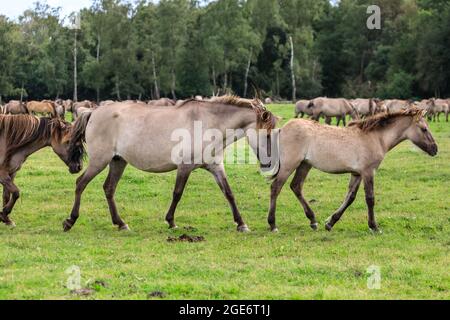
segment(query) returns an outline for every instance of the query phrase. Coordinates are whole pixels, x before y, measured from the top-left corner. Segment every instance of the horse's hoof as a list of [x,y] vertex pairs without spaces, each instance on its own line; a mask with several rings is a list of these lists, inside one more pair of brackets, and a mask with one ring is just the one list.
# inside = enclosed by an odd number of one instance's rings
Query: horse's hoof
[[169,225],[169,229],[176,229],[174,230],[178,229],[178,226],[177,225]]
[[66,232],[70,231],[73,225],[73,223],[68,219],[66,219],[63,223],[63,228],[64,232]]
[[271,230],[272,233],[278,233],[279,231],[277,227],[273,228]]
[[375,235],[381,235],[383,233],[381,229],[377,228],[369,228],[370,232]]
[[119,227],[119,231],[131,231],[131,230],[127,224],[125,224]]
[[317,222],[315,223],[310,224],[310,227],[313,229],[311,230],[317,231],[318,229],[318,223]]
[[331,231],[333,227],[330,223],[326,223],[325,225],[325,229],[328,231]]
[[12,221],[10,220],[5,223],[6,225],[7,226],[11,228],[15,228],[16,226],[16,224]]
[[240,232],[245,233],[250,232],[250,229],[246,226],[248,225],[243,224],[245,225],[242,225],[237,227],[237,231]]

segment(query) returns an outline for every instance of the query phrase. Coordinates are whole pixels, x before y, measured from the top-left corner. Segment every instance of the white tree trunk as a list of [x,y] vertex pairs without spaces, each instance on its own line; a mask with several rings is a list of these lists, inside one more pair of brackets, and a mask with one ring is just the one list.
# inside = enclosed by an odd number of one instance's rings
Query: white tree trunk
[[249,57],[245,74],[244,91],[243,98],[247,97],[248,83],[248,78],[250,66],[251,66],[252,51],[251,49]]
[[296,98],[296,85],[294,67],[294,52],[293,41],[292,36],[289,37],[291,49],[291,57],[290,62],[291,72],[292,90],[292,100],[295,104]]
[[78,101],[77,88],[77,29],[75,29],[74,36],[74,77],[74,92],[73,101],[76,102]]
[[154,81],[155,93],[155,97],[157,100],[160,99],[160,94],[158,84],[157,78],[156,67],[154,56],[154,54],[152,54],[152,58],[153,72]]

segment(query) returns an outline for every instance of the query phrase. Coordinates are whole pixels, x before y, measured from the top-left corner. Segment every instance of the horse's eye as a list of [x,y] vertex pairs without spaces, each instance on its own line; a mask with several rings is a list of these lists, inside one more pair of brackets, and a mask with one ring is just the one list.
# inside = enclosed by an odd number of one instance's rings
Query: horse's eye
[[425,133],[426,131],[427,133],[427,128],[421,128],[421,131]]

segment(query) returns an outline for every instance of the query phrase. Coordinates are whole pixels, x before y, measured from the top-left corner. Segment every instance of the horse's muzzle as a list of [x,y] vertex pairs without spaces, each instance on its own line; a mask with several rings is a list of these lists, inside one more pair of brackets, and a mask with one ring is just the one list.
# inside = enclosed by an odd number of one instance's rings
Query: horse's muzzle
[[428,151],[428,154],[433,157],[437,155],[438,151],[438,147],[437,144],[433,144],[432,147],[431,145]]
[[69,171],[71,174],[75,174],[79,173],[82,169],[82,165],[80,164],[74,164],[69,166]]

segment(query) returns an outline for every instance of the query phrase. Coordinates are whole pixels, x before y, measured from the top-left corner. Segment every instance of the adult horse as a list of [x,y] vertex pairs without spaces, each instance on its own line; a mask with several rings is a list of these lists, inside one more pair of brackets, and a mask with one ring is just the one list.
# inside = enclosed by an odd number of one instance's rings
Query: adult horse
[[28,114],[29,112],[27,108],[25,103],[16,100],[12,100],[8,102],[4,107],[3,113],[6,114],[11,114],[15,115],[20,114]]
[[92,102],[88,100],[84,100],[86,101],[78,102],[74,103],[72,108],[73,118],[75,120],[78,118],[81,113],[86,111],[88,109],[92,109],[96,108],[96,105]]
[[[249,129],[271,129],[275,127],[277,119],[264,106],[261,101],[244,99],[231,96],[225,96],[211,101],[203,101],[189,100],[179,107],[149,107],[142,104],[130,104],[118,103],[101,107],[90,113],[85,113],[76,121],[73,138],[70,144],[79,145],[85,138],[89,160],[89,167],[77,181],[75,200],[70,217],[63,224],[65,231],[69,231],[78,220],[81,196],[89,182],[109,165],[109,174],[104,184],[104,189],[111,215],[113,224],[118,226],[120,231],[129,229],[118,213],[114,199],[115,189],[128,163],[143,171],[161,173],[177,170],[177,176],[171,205],[166,216],[170,228],[176,227],[174,217],[175,211],[191,172],[199,167],[212,173],[230,205],[238,231],[249,231],[237,207],[230,187],[227,181],[223,163],[223,151],[226,145],[233,143],[235,139],[222,139],[230,134],[230,129],[242,129],[236,132],[236,140],[244,137]],[[187,134],[186,139],[195,146],[185,153],[186,161],[174,161],[174,150],[176,155],[180,142],[173,141],[181,134]],[[215,144],[215,161],[204,159],[202,150],[205,150]],[[222,138],[205,141],[201,138],[213,131],[220,134]]]
[[390,113],[400,112],[408,109],[413,107],[413,102],[410,100],[404,100],[394,99],[392,100],[386,100],[384,103],[387,109]]
[[310,101],[308,100],[300,100],[296,102],[295,107],[295,113],[294,117],[296,118],[300,115],[301,118],[303,118],[305,114],[309,116],[312,116],[313,114],[312,109],[308,107],[310,103]]
[[33,153],[47,146],[51,146],[53,150],[68,167],[71,173],[78,173],[82,168],[82,154],[80,151],[80,145],[76,146],[71,146],[71,151],[69,154],[69,145],[71,130],[71,125],[59,119],[39,118],[29,115],[0,115],[0,182],[3,186],[3,209],[0,215],[0,220],[9,226],[14,226],[14,222],[8,217],[20,195],[18,187],[14,183],[14,178],[27,158]]
[[30,113],[35,114],[49,114],[52,118],[57,117],[56,105],[55,102],[48,100],[44,100],[40,102],[38,101],[31,101],[27,103],[27,108]]
[[312,110],[312,119],[318,121],[321,116],[325,116],[327,125],[331,123],[331,118],[336,116],[337,120],[337,126],[339,126],[341,120],[343,121],[343,125],[346,126],[346,116],[349,115],[354,119],[358,119],[358,113],[349,101],[345,99],[341,98],[317,98],[310,101],[308,108]]
[[365,117],[372,116],[378,113],[387,111],[386,110],[386,108],[382,102],[378,99],[370,98],[372,99],[355,99],[351,101],[352,106],[353,105],[360,117]]
[[431,118],[436,122],[436,119],[439,123],[440,119],[440,114],[444,112],[447,123],[448,121],[449,109],[449,105],[447,100],[441,99],[436,99],[432,98],[434,99],[430,99],[430,103],[429,116]]
[[303,207],[313,229],[317,229],[317,222],[314,213],[302,193],[303,185],[309,172],[313,167],[327,173],[337,174],[350,173],[351,176],[348,193],[342,205],[329,219],[326,224],[326,229],[330,231],[346,210],[354,201],[361,182],[363,180],[368,210],[368,222],[370,229],[374,231],[378,230],[374,212],[374,174],[388,152],[404,140],[409,140],[431,156],[436,156],[438,149],[437,145],[424,118],[425,111],[417,109],[410,109],[394,113],[383,113],[363,120],[350,123],[347,128],[340,128],[323,125],[316,122],[300,119],[290,121],[281,129],[279,146],[280,158],[280,170],[275,176],[271,188],[271,200],[268,221],[272,230],[277,231],[275,220],[276,200],[283,186],[291,174],[296,171],[290,187]]

